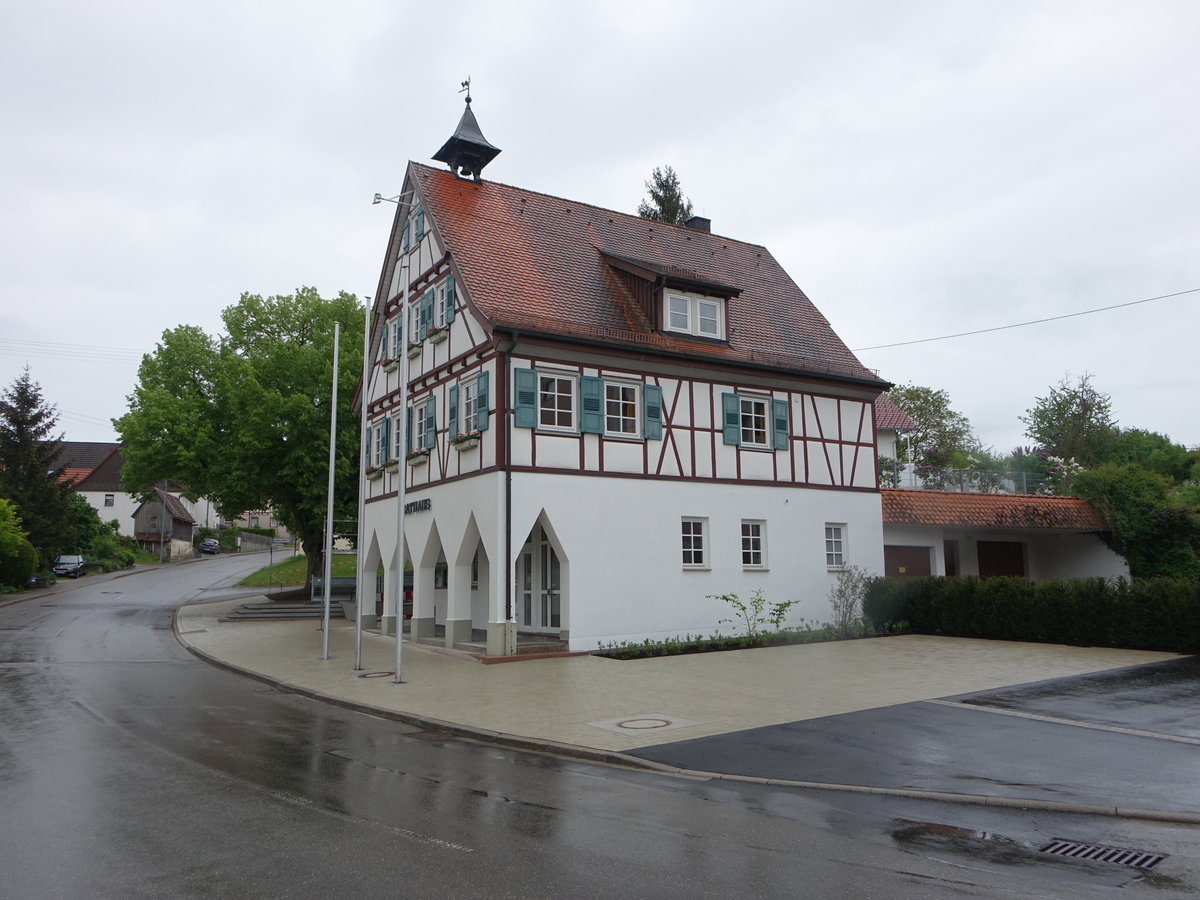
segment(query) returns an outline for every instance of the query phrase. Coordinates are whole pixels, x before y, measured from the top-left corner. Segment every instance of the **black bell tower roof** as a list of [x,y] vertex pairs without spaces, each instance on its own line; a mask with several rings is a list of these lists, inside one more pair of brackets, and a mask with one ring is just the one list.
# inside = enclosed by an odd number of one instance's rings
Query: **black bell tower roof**
[[488,142],[483,136],[471,107],[471,98],[468,92],[466,99],[466,108],[454,133],[433,156],[434,160],[447,163],[452,171],[460,178],[472,178],[477,182],[481,181],[480,172],[501,150]]

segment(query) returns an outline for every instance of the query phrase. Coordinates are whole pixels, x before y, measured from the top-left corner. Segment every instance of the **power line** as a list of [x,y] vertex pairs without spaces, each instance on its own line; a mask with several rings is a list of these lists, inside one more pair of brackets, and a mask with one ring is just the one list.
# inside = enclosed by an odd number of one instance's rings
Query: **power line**
[[1107,311],[1200,292],[1200,287],[1164,295],[1050,317],[988,328],[933,337],[853,349],[854,353],[872,350],[899,347],[987,333],[1055,321]]
[[29,355],[59,359],[84,359],[96,361],[128,362],[141,360],[145,351],[126,348],[5,338],[0,338],[0,353],[7,355]]

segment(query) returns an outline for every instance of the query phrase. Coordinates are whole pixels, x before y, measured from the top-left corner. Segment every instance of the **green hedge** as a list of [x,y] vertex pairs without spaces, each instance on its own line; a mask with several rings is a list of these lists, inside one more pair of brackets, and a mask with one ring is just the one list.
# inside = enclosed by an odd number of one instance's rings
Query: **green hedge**
[[1200,652],[1200,580],[1164,577],[1109,581],[1097,578],[1032,582],[1022,578],[979,578],[970,577],[877,579],[868,587],[863,603],[864,615],[877,634],[895,630],[896,623],[904,623],[909,630],[920,633],[1195,653]]

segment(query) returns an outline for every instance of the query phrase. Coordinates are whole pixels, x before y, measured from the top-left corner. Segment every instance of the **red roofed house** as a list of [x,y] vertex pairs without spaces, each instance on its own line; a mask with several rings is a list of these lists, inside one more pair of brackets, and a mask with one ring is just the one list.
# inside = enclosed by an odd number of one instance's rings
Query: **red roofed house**
[[1117,577],[1129,575],[1125,561],[1096,537],[1107,527],[1088,502],[1071,497],[908,490],[882,490],[886,576],[955,575],[1017,575],[1037,580],[1085,576]]
[[[517,632],[551,636],[584,651],[606,642],[715,632],[732,611],[712,594],[764,592],[768,600],[800,599],[788,621],[828,617],[827,589],[844,563],[882,571],[883,542],[873,401],[888,384],[863,367],[765,247],[712,233],[704,218],[678,227],[482,179],[479,172],[500,150],[485,142],[469,104],[455,134],[435,156],[451,169],[408,164],[374,303],[371,349],[374,362],[364,393],[370,430],[360,580],[366,584],[381,565],[388,570],[381,607],[360,609],[365,622],[395,632],[397,490],[404,479],[406,555],[414,567],[411,632],[428,640],[442,627],[447,645],[485,639],[489,654],[514,653]],[[407,363],[407,400],[400,382]]]

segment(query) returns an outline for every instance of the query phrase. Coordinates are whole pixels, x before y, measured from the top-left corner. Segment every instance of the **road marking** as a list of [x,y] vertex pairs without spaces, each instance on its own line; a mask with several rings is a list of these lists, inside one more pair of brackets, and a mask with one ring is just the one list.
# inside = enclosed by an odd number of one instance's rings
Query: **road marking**
[[1160,733],[1118,726],[1087,722],[1044,715],[967,703],[959,701],[939,700],[935,699],[922,702],[962,709],[969,709],[994,714],[1096,730],[1194,745],[1200,745],[1200,738]]

